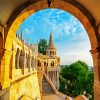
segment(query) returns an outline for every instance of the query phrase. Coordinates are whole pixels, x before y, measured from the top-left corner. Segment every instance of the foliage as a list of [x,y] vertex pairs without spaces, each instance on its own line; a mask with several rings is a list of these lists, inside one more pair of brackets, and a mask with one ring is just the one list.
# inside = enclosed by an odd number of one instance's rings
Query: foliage
[[38,46],[38,52],[44,54],[46,54],[47,42],[45,39],[40,39]]
[[64,93],[68,95],[73,97],[76,96],[80,95],[84,93],[85,90],[87,92],[85,93],[93,96],[93,81],[94,77],[93,72],[90,72],[88,68],[88,66],[85,62],[79,61],[76,62],[71,64],[72,65],[67,65],[61,69],[60,78],[60,86],[59,90]]

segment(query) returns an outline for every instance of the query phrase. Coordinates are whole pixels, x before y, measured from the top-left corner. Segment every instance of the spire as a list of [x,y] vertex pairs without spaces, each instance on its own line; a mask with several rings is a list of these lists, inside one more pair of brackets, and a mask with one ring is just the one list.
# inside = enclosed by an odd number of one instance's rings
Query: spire
[[21,42],[23,39],[23,30],[21,30]]
[[53,49],[55,49],[54,42],[53,41],[52,34],[50,32],[49,44],[48,43],[48,48]]

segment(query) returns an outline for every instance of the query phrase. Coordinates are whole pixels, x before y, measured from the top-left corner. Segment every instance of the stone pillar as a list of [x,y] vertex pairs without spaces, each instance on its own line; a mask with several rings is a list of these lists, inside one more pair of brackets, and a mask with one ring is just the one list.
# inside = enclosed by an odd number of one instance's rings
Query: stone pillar
[[37,76],[38,74],[38,80],[40,89],[41,97],[42,95],[42,85],[43,73],[41,70],[38,70]]
[[55,71],[53,71],[53,77],[52,81],[55,87],[56,87],[56,83],[54,82],[56,82],[55,77]]
[[26,58],[25,53],[21,53],[20,56],[20,61],[22,68],[22,74],[26,73],[25,72],[26,62]]
[[16,54],[15,50],[13,50],[12,55],[13,56],[12,60],[13,60],[11,64],[12,64],[12,68],[10,70],[10,76],[11,74],[10,78],[13,79],[14,79],[15,71],[16,68],[15,65],[16,67],[15,62],[16,58],[15,60]]
[[57,89],[59,89],[59,71],[57,69]]
[[37,69],[37,61],[38,61],[36,57],[35,58],[35,69]]
[[30,72],[31,69],[31,56],[29,55],[27,60],[28,62],[28,66]]
[[12,53],[12,51],[4,50],[3,49],[3,53],[4,55],[1,60],[0,65],[0,89],[2,89],[6,88],[10,86],[9,73],[10,75],[9,71],[10,72],[9,70],[11,57]]
[[15,62],[16,62],[15,66],[18,70],[19,66],[19,59],[20,55],[19,50],[16,52]]
[[94,68],[94,99],[96,100],[100,100],[100,48],[96,48],[95,50],[90,50],[91,53],[93,58]]
[[34,66],[34,60],[32,56],[31,61],[31,68],[35,67]]
[[28,55],[26,53],[25,60],[26,64],[25,62],[25,68],[28,68]]
[[0,100],[9,100],[10,91],[10,87],[7,88],[2,90],[0,90]]
[[33,69],[35,69],[36,64],[35,60],[35,56],[34,55],[33,62]]

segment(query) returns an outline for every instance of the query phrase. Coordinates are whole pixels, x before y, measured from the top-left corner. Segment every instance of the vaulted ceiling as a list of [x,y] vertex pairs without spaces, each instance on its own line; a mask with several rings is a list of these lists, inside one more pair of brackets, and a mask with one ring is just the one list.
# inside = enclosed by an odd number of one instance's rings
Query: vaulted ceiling
[[[26,2],[29,1],[33,2],[35,0],[0,0],[0,22],[4,27],[6,25],[7,21],[13,12],[22,5]],[[95,20],[96,21],[96,25],[99,25],[100,23],[100,0],[75,0],[78,2],[88,10]],[[74,0],[73,1],[74,3]]]

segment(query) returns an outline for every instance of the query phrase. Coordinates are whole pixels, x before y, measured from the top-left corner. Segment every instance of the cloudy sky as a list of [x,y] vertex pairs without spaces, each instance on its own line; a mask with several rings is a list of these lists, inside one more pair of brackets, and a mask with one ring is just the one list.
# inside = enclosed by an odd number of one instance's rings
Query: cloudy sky
[[23,38],[27,41],[29,41],[29,43],[33,43],[33,44],[37,43],[40,39],[46,39],[48,42],[50,33],[52,33],[53,38],[54,40],[55,46],[57,49],[57,53],[59,57],[60,55],[61,60],[61,64],[65,65],[66,64],[71,64],[71,63],[76,61],[79,60],[85,61],[89,66],[93,66],[93,63],[91,55],[89,51],[91,48],[89,39],[87,33],[84,28],[82,24],[73,16],[67,12],[63,11],[64,10],[54,9],[46,9],[37,12],[33,14],[24,21],[20,27],[17,33],[21,34],[20,33],[22,29],[24,34]]

